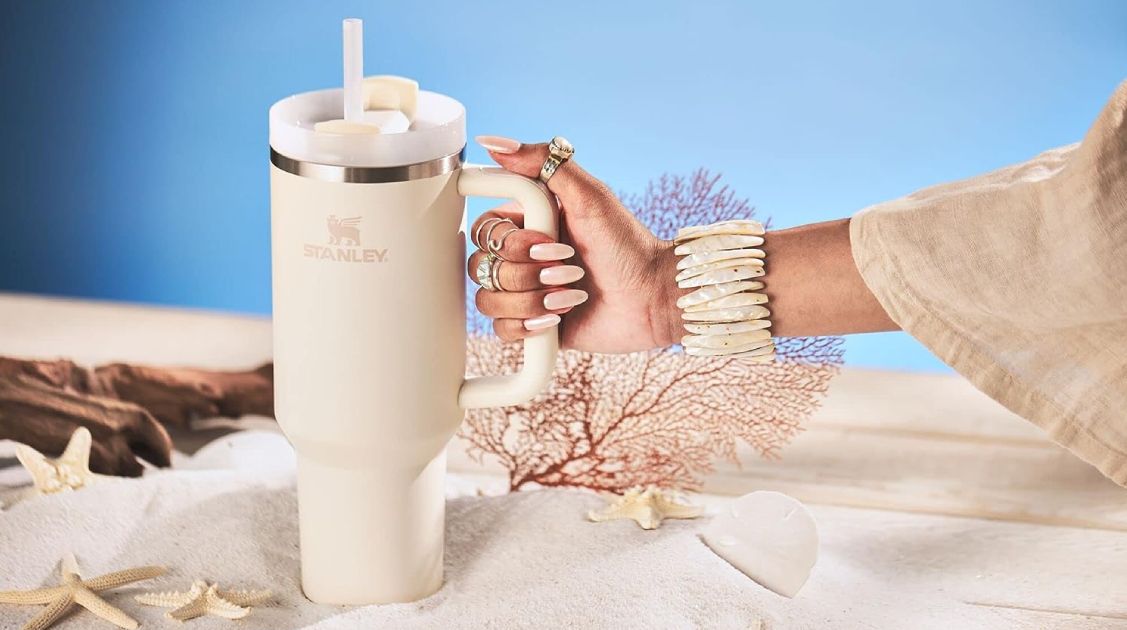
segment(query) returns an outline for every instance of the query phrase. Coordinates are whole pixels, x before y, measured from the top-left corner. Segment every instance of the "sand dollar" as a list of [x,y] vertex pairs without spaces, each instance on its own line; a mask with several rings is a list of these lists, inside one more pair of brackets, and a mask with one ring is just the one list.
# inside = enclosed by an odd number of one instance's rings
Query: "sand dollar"
[[800,502],[786,495],[771,491],[756,491],[735,500],[712,518],[701,537],[707,546],[737,569],[759,584],[783,596],[794,597],[806,582],[817,560],[819,543],[816,524],[812,516]]

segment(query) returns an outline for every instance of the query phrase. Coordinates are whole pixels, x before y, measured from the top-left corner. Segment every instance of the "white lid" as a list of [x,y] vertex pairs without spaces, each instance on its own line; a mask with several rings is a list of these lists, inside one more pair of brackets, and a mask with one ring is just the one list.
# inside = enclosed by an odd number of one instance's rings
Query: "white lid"
[[418,109],[408,132],[387,134],[357,134],[320,132],[313,130],[316,123],[340,118],[343,110],[343,88],[337,88],[296,94],[280,100],[269,109],[269,143],[272,148],[286,157],[301,161],[343,166],[366,167],[400,166],[430,161],[460,152],[466,144],[465,109],[461,103],[445,95],[421,90],[418,95]]

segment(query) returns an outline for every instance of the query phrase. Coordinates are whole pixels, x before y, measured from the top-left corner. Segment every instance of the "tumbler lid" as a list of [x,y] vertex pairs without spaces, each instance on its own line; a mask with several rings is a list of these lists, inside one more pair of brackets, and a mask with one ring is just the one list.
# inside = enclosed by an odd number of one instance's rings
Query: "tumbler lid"
[[465,110],[462,104],[453,98],[434,92],[420,91],[414,118],[408,130],[400,133],[336,133],[314,130],[317,123],[341,118],[344,105],[343,87],[291,95],[275,103],[269,112],[269,143],[276,152],[298,161],[352,167],[378,167],[401,166],[431,161],[461,152],[466,144]]

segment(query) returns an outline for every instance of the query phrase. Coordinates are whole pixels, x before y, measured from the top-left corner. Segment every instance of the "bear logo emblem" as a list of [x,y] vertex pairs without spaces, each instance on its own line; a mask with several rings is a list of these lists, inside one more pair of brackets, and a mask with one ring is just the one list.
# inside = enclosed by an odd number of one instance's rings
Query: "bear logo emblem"
[[327,225],[330,236],[329,245],[342,245],[361,246],[360,233],[358,226],[362,217],[358,216],[343,218],[339,218],[335,215],[330,215],[327,219]]

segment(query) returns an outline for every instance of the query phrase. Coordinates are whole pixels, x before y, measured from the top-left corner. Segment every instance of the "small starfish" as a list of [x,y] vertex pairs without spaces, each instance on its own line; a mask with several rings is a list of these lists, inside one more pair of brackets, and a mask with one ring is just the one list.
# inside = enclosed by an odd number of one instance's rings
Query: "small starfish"
[[43,630],[61,618],[76,603],[96,615],[124,629],[136,629],[139,623],[101,598],[96,593],[163,575],[167,569],[159,566],[150,566],[128,569],[85,580],[78,574],[77,563],[73,555],[69,554],[61,560],[62,583],[58,586],[22,591],[0,592],[0,603],[27,605],[42,604],[48,605],[42,612],[27,622],[22,630]]
[[174,608],[165,615],[170,618],[183,621],[209,614],[228,619],[240,619],[246,617],[251,611],[250,607],[266,601],[272,596],[271,591],[220,591],[217,584],[196,579],[187,593],[174,592],[148,593],[134,596],[138,602],[147,605]]
[[598,522],[627,518],[635,520],[641,528],[648,530],[657,529],[665,518],[686,519],[698,518],[702,513],[702,507],[680,504],[675,502],[658,488],[652,485],[644,489],[638,487],[627,490],[625,494],[600,511],[593,510],[588,513],[588,517],[591,521]]
[[17,446],[16,453],[18,459],[31,474],[36,491],[40,494],[51,494],[69,490],[76,490],[92,484],[99,476],[89,470],[89,462],[92,439],[89,430],[80,426],[72,435],[64,452],[56,459],[49,458],[30,446],[21,444]]

